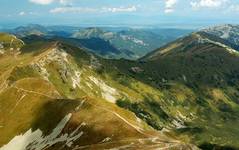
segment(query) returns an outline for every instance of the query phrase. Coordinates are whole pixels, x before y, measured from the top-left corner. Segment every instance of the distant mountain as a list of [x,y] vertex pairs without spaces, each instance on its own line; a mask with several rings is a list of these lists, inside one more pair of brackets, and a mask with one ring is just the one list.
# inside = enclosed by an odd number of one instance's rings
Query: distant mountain
[[225,40],[230,43],[235,45],[239,45],[239,25],[235,25],[228,24],[224,25],[221,25],[213,27],[207,28],[201,31],[215,36],[218,37],[219,37]]
[[[169,29],[154,29],[156,30],[150,29],[130,29],[114,32],[110,31],[106,31],[99,28],[87,28],[73,34],[72,37],[75,38],[81,39],[98,38],[104,39],[105,41],[109,41],[109,43],[123,53],[126,51],[131,52],[132,54],[122,58],[136,59],[143,56],[144,55],[152,50],[157,48],[171,41],[172,41],[181,36],[191,32],[191,30]],[[170,32],[165,32],[168,31]],[[178,34],[173,34],[176,33]]]
[[[85,38],[96,38],[107,37],[107,35],[108,33],[102,30],[100,28],[92,27],[93,28],[88,28],[81,30],[80,31],[73,34],[73,37],[82,39]],[[111,36],[109,37],[113,36],[113,33],[109,33]]]
[[11,33],[12,33],[19,37],[23,37],[31,35],[35,35],[42,36],[49,34],[48,33],[47,27],[46,29],[44,26],[33,24],[31,24],[27,26],[22,26],[18,27],[11,31]]
[[6,32],[8,32],[17,36],[18,37],[23,38],[29,36],[35,35],[36,36],[44,36],[51,37],[56,36],[65,37],[69,37],[70,35],[80,29],[78,27],[64,26],[44,26],[36,24],[30,24],[26,26],[21,26],[11,30],[7,30]]
[[[38,25],[28,25],[30,26],[16,28],[12,32],[20,37],[26,42],[32,42],[36,40],[50,41],[54,41],[59,40],[79,47],[83,47],[88,50],[103,57],[110,58],[121,58],[134,59],[138,58],[140,53],[143,56],[146,47],[153,47],[149,51],[152,51],[153,48],[154,47],[160,47],[156,45],[162,45],[166,44],[169,39],[173,39],[187,32],[191,32],[189,30],[167,29],[128,29],[121,31],[114,32],[110,31],[102,30],[104,29],[94,27],[90,28],[82,29],[74,33],[75,27],[63,27],[61,28],[57,26],[47,27],[42,26]],[[141,39],[145,39],[144,41],[134,38],[137,37]],[[70,33],[65,33],[64,29],[65,29]],[[74,34],[69,37],[71,31]],[[163,35],[168,33],[168,37]],[[136,52],[132,52],[135,47]],[[42,33],[40,34],[34,34],[36,33]],[[149,42],[151,44],[145,44]]]
[[202,33],[205,33],[212,36],[211,38],[212,38],[216,41],[223,43],[230,46],[235,49],[239,51],[239,25],[233,25],[227,24],[225,25],[221,25],[208,28],[201,30]]
[[[36,36],[47,39],[64,38],[69,42],[79,45],[83,46],[87,49],[96,54],[106,58],[111,58],[116,59],[123,58],[132,59],[136,59],[141,57],[147,53],[172,41],[179,37],[187,34],[193,31],[192,30],[170,29],[141,29],[119,28],[109,28],[105,27],[99,28],[97,27],[85,28],[66,26],[43,26],[34,24],[30,24],[30,25],[18,27],[12,30],[6,30],[10,33],[15,35],[20,38],[28,39],[32,37]],[[76,42],[78,38],[79,43]]]

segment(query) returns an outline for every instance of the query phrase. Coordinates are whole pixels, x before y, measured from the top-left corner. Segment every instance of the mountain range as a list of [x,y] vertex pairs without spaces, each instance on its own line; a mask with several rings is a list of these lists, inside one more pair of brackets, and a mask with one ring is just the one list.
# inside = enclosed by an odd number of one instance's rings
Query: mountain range
[[58,37],[64,41],[79,47],[83,47],[96,54],[102,57],[106,58],[117,59],[124,58],[131,59],[135,60],[141,57],[147,53],[165,44],[189,33],[193,31],[189,29],[162,29],[158,28],[148,29],[116,28],[104,27],[96,27],[82,28],[67,26],[44,26],[32,24],[26,26],[22,26],[6,31],[15,35],[20,38],[32,36],[38,37],[50,40],[54,40]]
[[[149,32],[132,30],[112,32],[94,28],[89,28],[72,32],[66,36],[49,35],[49,31],[33,30],[35,34],[30,34],[22,29],[13,36],[13,31],[0,34],[0,134],[0,150],[38,150],[47,149],[51,150],[66,149],[180,149],[239,149],[239,100],[239,65],[238,32],[239,25],[221,25],[200,30],[181,37],[177,31],[169,30],[171,33],[175,32],[174,37],[159,48],[154,48],[143,52],[131,49],[126,50],[139,56],[130,61],[119,47],[131,47],[132,41],[139,44],[144,44],[132,38],[126,38],[125,43],[114,43],[120,36],[123,40],[125,35],[141,39],[141,35],[145,35],[144,40],[152,38],[160,44],[166,42],[157,34],[149,34]],[[122,59],[109,59],[108,53],[102,53],[104,47],[111,52],[117,50],[117,56],[122,55]],[[96,52],[97,47],[103,47]],[[100,42],[101,46],[94,46]],[[156,47],[151,43],[149,47]]]

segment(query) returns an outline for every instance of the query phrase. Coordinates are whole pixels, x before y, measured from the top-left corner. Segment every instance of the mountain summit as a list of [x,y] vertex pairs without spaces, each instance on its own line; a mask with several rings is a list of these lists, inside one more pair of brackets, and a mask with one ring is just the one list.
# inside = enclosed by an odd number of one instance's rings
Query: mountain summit
[[230,40],[230,41],[235,43],[233,44],[239,44],[238,36],[239,30],[239,26],[237,25],[226,24],[224,25],[220,25],[212,27],[211,27],[201,30],[208,33],[222,38],[226,40]]

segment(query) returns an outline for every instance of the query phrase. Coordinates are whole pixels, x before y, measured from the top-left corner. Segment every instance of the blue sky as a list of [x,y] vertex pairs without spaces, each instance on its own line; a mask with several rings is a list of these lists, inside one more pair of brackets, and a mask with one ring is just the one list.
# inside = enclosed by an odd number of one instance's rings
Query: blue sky
[[135,26],[156,25],[188,27],[189,26],[204,26],[216,24],[223,24],[228,23],[239,24],[239,0],[0,0],[0,15],[1,19],[0,24],[1,26],[20,25],[33,23],[37,24],[52,25],[92,25]]

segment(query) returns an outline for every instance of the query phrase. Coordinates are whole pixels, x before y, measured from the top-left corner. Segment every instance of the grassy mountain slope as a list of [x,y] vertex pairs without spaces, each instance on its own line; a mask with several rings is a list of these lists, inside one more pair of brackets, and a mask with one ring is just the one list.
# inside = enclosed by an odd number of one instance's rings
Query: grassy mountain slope
[[[138,78],[158,88],[167,88],[167,91],[173,93],[174,97],[167,97],[170,99],[174,99],[180,105],[184,107],[184,110],[188,110],[186,114],[195,113],[196,117],[194,121],[186,121],[186,128],[178,129],[176,132],[191,135],[196,143],[206,145],[215,144],[233,146],[238,148],[238,141],[239,137],[237,136],[238,130],[238,107],[238,84],[239,86],[238,78],[239,68],[237,64],[239,63],[239,53],[231,47],[210,39],[202,33],[198,32],[169,44],[164,47],[149,54],[140,60],[139,66],[144,69],[143,76],[149,76],[148,80],[143,79],[141,75],[138,75]],[[191,111],[193,107],[195,112]]]
[[[238,84],[239,70],[238,63],[239,59],[238,52],[220,38],[201,32],[197,32],[172,42],[136,61],[132,61],[123,59],[117,60],[107,60],[94,55],[68,44],[60,42],[50,42],[42,40],[33,40],[21,48],[21,54],[11,58],[2,68],[1,81],[3,89],[0,98],[5,97],[10,93],[4,93],[12,89],[14,84],[24,80],[31,79],[29,83],[40,80],[43,88],[53,89],[43,93],[50,93],[51,100],[45,100],[47,104],[40,104],[46,106],[46,112],[37,114],[49,114],[48,109],[52,111],[52,107],[60,105],[59,108],[64,107],[60,103],[66,103],[71,108],[55,121],[53,126],[42,126],[41,121],[45,119],[44,115],[36,118],[37,123],[34,122],[35,129],[39,128],[43,131],[56,127],[59,128],[57,123],[61,120],[66,121],[70,124],[74,116],[78,118],[83,117],[75,123],[80,126],[83,120],[90,123],[91,126],[95,126],[94,131],[118,135],[116,137],[112,137],[100,135],[94,138],[109,141],[102,145],[98,140],[90,143],[79,142],[79,146],[87,146],[84,148],[101,148],[105,146],[109,147],[126,146],[122,148],[143,149],[144,146],[152,146],[151,149],[162,147],[151,140],[145,134],[168,141],[175,138],[180,141],[175,148],[174,144],[164,145],[164,149],[171,145],[176,149],[196,148],[182,143],[192,143],[204,149],[239,149],[238,139],[239,101],[238,103],[239,88]],[[122,123],[127,125],[120,134],[110,128],[109,131],[105,128],[96,126],[95,124],[105,124],[104,120],[111,127],[120,128]],[[80,114],[76,115],[74,111],[76,106],[84,100],[85,110]],[[15,132],[5,129],[9,138],[4,140],[9,142],[12,133],[24,133],[31,127],[26,128],[20,128],[22,131]],[[56,99],[61,99],[59,103],[48,106],[48,102],[57,102]],[[125,139],[133,139],[133,144],[125,143]],[[77,131],[77,135],[66,139],[74,139],[75,136],[84,136]],[[104,112],[111,118],[113,113],[113,118],[109,120],[105,117]],[[109,138],[115,140],[116,144],[110,143]],[[0,100],[3,107],[7,101]],[[142,142],[141,138],[147,138],[146,143]],[[98,105],[92,109],[88,107],[93,105]],[[93,135],[91,131],[87,131],[88,134]],[[16,102],[20,99],[13,98]],[[39,111],[45,110],[40,107]],[[161,131],[156,133],[155,129]],[[92,117],[92,113],[97,115]],[[128,131],[128,127],[133,130]],[[67,144],[67,140],[62,140]],[[112,120],[118,120],[116,123]],[[123,138],[125,136],[130,138]]]
[[127,110],[120,108],[115,104],[118,99],[125,99],[140,100],[146,96],[137,92],[143,90],[160,95],[160,92],[141,82],[136,81],[128,76],[128,80],[134,81],[129,88],[115,80],[111,74],[119,73],[116,69],[112,69],[109,73],[105,72],[105,67],[109,62],[94,55],[90,54],[83,50],[64,43],[56,42],[35,41],[24,45],[16,56],[5,55],[0,58],[1,63],[0,86],[0,113],[2,117],[0,119],[0,130],[1,134],[0,141],[1,150],[24,149],[58,149],[62,148],[67,149],[97,149],[114,148],[143,149],[147,147],[149,149],[161,148],[186,149],[197,149],[196,147],[185,142],[180,142],[181,139],[156,131],[133,113]]
[[24,42],[19,39],[18,40],[15,36],[3,33],[0,33],[0,58],[2,54],[3,56],[5,53],[10,54],[10,53],[14,54],[18,53],[15,51],[19,51],[20,49],[24,44]]

